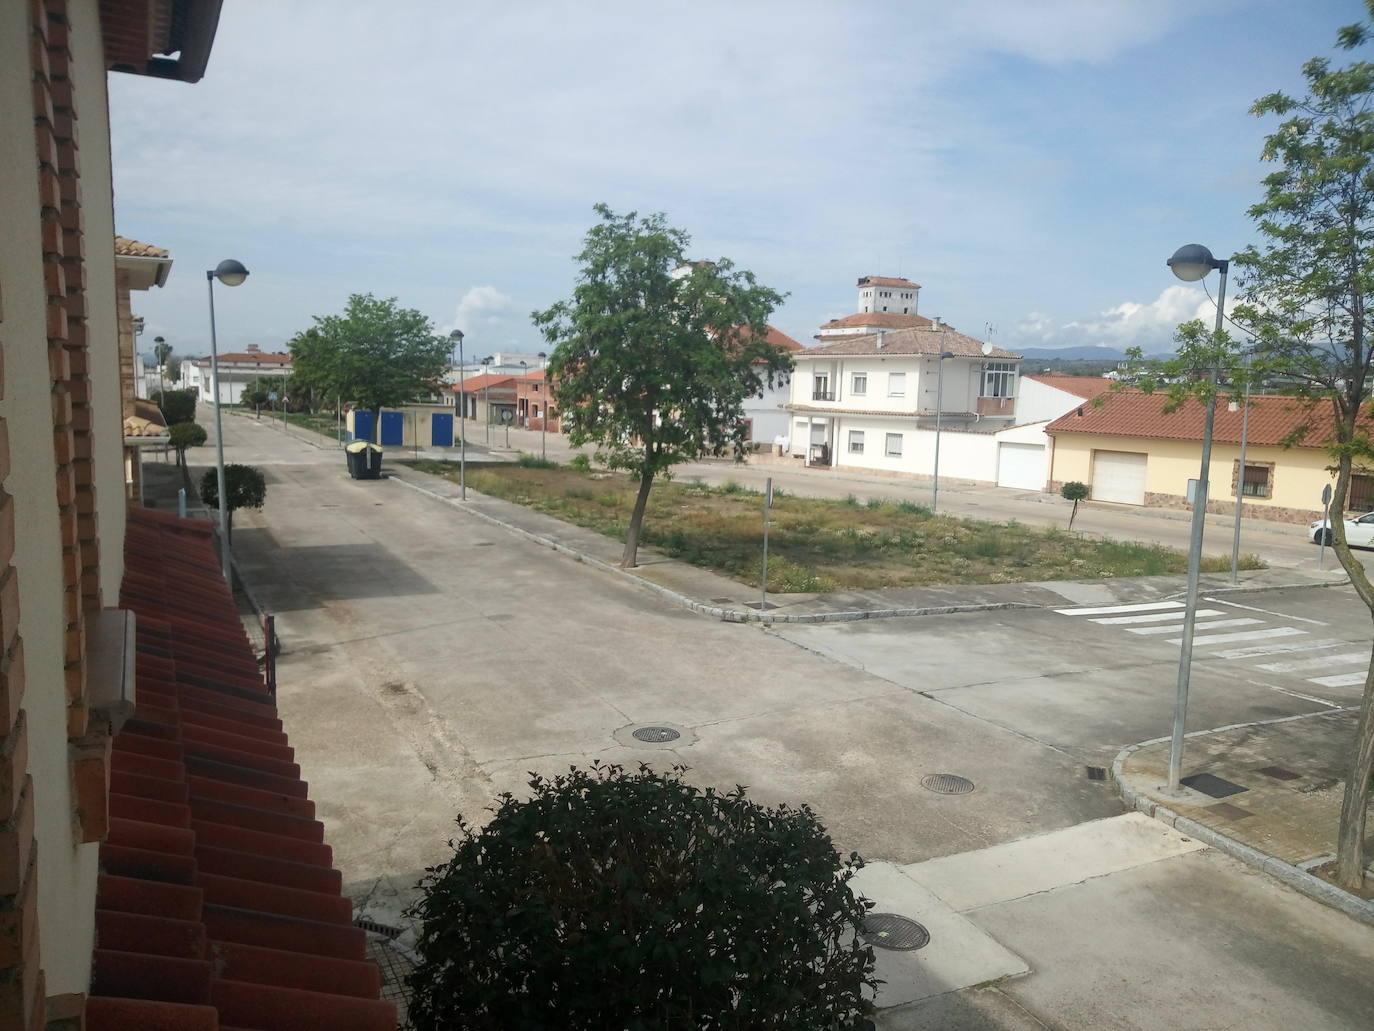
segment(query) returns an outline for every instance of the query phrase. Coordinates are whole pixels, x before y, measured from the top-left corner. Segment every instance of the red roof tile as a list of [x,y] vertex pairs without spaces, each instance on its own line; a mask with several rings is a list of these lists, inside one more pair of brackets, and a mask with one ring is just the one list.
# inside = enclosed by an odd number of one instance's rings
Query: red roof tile
[[1033,380],[1085,399],[1095,398],[1111,390],[1114,381],[1100,377],[1042,374],[1028,374],[1022,377]]
[[[513,386],[516,377],[508,374],[486,373],[464,379],[461,384],[462,392],[470,393],[484,389]],[[456,392],[460,389],[460,384],[454,383],[451,388]]]
[[115,255],[124,256],[160,258],[167,258],[169,252],[165,249],[117,235],[114,238]]
[[138,707],[112,744],[109,836],[102,845],[96,916],[99,940],[85,1025],[91,1031],[119,1029],[334,1028],[391,1031],[397,1025],[394,1005],[379,1000],[378,968],[365,962],[365,933],[351,924],[352,911],[281,726],[219,566],[207,524],[144,509],[131,509],[126,539],[126,572],[120,603],[137,614]]
[[916,314],[880,313],[861,313],[829,321],[820,327],[822,331],[852,328],[862,328],[871,327],[881,329],[923,328],[933,324],[931,319]]
[[[1206,408],[1193,399],[1171,414],[1162,410],[1169,400],[1164,393],[1145,394],[1131,389],[1119,392],[1102,394],[1102,405],[1085,404],[1050,423],[1046,430],[1051,433],[1084,433],[1154,439],[1201,440]],[[1251,398],[1246,440],[1252,445],[1280,445],[1297,431],[1306,430],[1296,446],[1320,447],[1333,436],[1332,414],[1328,405],[1309,406],[1295,398],[1278,395],[1256,395]],[[1242,411],[1231,411],[1226,399],[1219,399],[1216,409],[1213,440],[1224,443],[1239,443],[1242,425]]]
[[[799,357],[838,355],[845,356],[935,356],[943,352],[951,352],[955,357],[986,358],[1002,360],[1017,360],[1021,356],[993,346],[986,356],[983,352],[984,343],[958,332],[947,326],[927,328],[892,330],[881,334],[855,334],[833,337],[801,353]],[[883,348],[877,347],[881,338]]]
[[[250,351],[242,352],[221,353],[217,357],[217,361],[222,364],[250,364],[280,366],[292,363],[292,355],[288,353]],[[210,359],[209,355],[196,359],[192,363],[198,366],[208,366]]]

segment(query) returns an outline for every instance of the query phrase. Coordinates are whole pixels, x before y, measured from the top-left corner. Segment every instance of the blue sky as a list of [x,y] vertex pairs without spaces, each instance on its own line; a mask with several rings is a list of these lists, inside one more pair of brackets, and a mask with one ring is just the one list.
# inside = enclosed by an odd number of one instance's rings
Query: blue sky
[[192,86],[117,74],[110,76],[117,231],[169,249],[175,264],[167,287],[135,297],[135,310],[183,355],[208,349],[204,270],[232,256],[253,272],[242,288],[217,290],[221,350],[279,349],[314,316],[338,312],[352,291],[391,296],[468,335],[470,353],[543,349],[528,314],[570,294],[580,242],[599,200],[616,210],[661,211],[693,236],[693,258],[727,256],[788,296],[772,323],[807,344],[822,321],[854,312],[857,276],[904,275],[922,284],[920,310],[1009,349],[1099,344],[1167,349],[1175,324],[1207,308],[1201,288],[1175,283],[1163,262],[1181,243],[1203,242],[1221,256],[1257,240],[1245,210],[1260,197],[1260,145],[1271,124],[1247,113],[1261,94],[1302,89],[1301,64],[1317,54],[1352,59],[1331,49],[1337,27],[1362,19],[1359,0],[974,0],[906,3],[772,2],[615,3],[240,0],[226,4],[205,80]]

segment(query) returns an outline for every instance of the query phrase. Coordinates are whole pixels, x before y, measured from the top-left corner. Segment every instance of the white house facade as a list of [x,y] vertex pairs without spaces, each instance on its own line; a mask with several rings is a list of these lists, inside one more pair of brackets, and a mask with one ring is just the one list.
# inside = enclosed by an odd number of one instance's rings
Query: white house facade
[[[747,423],[746,442],[765,448],[778,444],[786,448],[789,444],[791,417],[784,407],[791,399],[790,374],[783,374],[776,379],[771,387],[766,385],[758,395],[746,398],[743,404],[744,419]],[[766,337],[768,343],[794,356],[806,349],[799,342],[769,324]]]
[[[246,352],[220,354],[217,360],[219,378],[218,403],[239,405],[244,388],[259,378],[287,376],[292,373],[291,354],[264,352],[250,344]],[[183,371],[186,387],[196,389],[200,398],[208,403],[215,403],[215,392],[211,380],[211,362],[209,356],[183,362]]]

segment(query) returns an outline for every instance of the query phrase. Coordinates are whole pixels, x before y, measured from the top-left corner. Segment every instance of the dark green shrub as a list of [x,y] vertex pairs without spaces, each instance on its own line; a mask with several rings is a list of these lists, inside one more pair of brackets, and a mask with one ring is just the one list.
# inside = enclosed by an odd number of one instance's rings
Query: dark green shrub
[[588,472],[591,468],[591,459],[586,454],[578,453],[569,462],[570,467],[580,472]]
[[849,507],[858,507],[859,502],[856,495],[849,493],[842,500],[842,504]]
[[169,444],[176,452],[178,466],[185,466],[185,453],[188,448],[204,445],[207,439],[207,434],[204,428],[193,422],[184,422],[171,425],[168,430]]
[[1080,481],[1070,481],[1063,484],[1061,491],[1062,497],[1073,502],[1069,523],[1069,529],[1071,529],[1075,518],[1079,502],[1089,496],[1089,488]]
[[410,976],[410,1018],[419,1031],[456,1028],[579,1031],[738,1029],[833,1030],[872,1029],[862,991],[873,984],[873,951],[852,934],[871,903],[854,897],[846,884],[863,862],[856,854],[842,860],[808,806],[768,809],[748,799],[742,787],[724,794],[686,784],[681,766],[662,776],[643,765],[633,774],[619,766],[594,764],[548,780],[534,774],[528,802],[503,794],[488,825],[476,831],[459,817],[460,838],[448,863],[430,869],[422,884],[423,896],[409,914],[420,919],[420,963]]
[[165,423],[170,426],[182,423],[194,422],[196,413],[196,391],[186,390],[154,391],[149,399],[161,409]]
[[[228,520],[227,533],[232,534],[232,517],[235,510],[242,508],[262,509],[265,499],[266,485],[264,475],[254,467],[240,464],[229,464],[225,466],[226,506]],[[217,471],[214,467],[203,475],[200,486],[200,496],[203,503],[212,510],[217,510],[219,505]]]
[[517,460],[517,464],[526,468],[549,469],[555,469],[559,467],[556,461],[531,454],[525,453],[521,453]]

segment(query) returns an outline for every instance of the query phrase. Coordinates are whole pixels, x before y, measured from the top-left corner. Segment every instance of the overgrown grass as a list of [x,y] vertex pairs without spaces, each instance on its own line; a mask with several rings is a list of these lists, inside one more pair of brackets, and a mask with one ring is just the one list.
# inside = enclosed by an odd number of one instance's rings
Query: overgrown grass
[[[775,491],[770,520],[769,590],[780,593],[911,586],[1146,576],[1187,571],[1185,553],[1150,543],[1087,539],[1055,527],[1046,529],[937,516],[910,502],[860,503],[852,496],[839,500],[804,498]],[[671,556],[757,586],[761,569],[762,496],[732,481],[717,489],[693,482],[656,482],[649,498],[641,541]],[[513,464],[468,466],[468,484],[476,490],[520,504],[623,541],[637,488],[624,474]],[[422,459],[405,463],[425,472],[457,478],[455,464]],[[1203,570],[1213,572],[1229,569],[1229,556],[1204,557]],[[1242,556],[1242,569],[1262,568],[1255,555]]]

